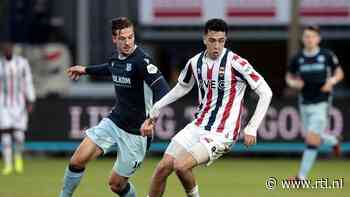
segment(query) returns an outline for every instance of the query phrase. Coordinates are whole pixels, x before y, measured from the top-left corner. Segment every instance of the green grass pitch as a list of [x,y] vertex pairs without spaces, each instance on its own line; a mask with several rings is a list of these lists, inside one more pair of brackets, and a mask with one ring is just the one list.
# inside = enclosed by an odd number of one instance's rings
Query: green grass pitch
[[[275,177],[279,180],[295,174],[299,165],[299,160],[295,159],[268,159],[254,158],[250,159],[246,157],[243,158],[227,158],[221,159],[209,167],[201,167],[195,170],[195,174],[198,180],[201,197],[209,197],[226,196],[230,197],[249,196],[287,197],[291,196],[300,197],[317,195],[317,197],[335,196],[339,197],[344,196],[350,196],[350,163],[346,160],[318,160],[311,173],[311,177],[317,177],[328,178],[331,180],[338,178],[344,178],[344,185],[342,189],[296,189],[290,190],[282,189],[280,186],[274,190],[266,190],[265,183],[268,177]],[[25,173],[21,175],[0,176],[0,197],[56,197],[60,191],[64,169],[69,159],[57,158],[34,158],[25,159]],[[111,157],[94,161],[89,164],[85,176],[75,194],[76,197],[85,197],[116,196],[108,189],[108,177],[114,161]],[[149,186],[153,170],[160,158],[158,157],[149,157],[135,175],[132,180],[137,189],[138,196],[145,197]],[[185,196],[180,183],[173,174],[168,181],[167,189],[164,196],[169,197],[176,197]],[[0,168],[3,168],[1,160]]]

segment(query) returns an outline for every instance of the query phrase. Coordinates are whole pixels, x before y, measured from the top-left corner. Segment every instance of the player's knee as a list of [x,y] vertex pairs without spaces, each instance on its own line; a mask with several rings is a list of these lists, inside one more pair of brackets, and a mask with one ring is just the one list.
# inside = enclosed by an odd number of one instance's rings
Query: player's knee
[[166,176],[172,172],[173,170],[173,164],[174,160],[168,159],[162,159],[160,163],[159,161],[155,175],[156,176],[162,176],[160,177]]
[[125,188],[127,184],[127,181],[123,181],[118,179],[119,180],[113,179],[109,179],[109,186],[112,192],[116,193],[117,194],[122,193]]
[[186,165],[183,161],[179,160],[175,160],[174,163],[174,169],[178,175],[179,174],[186,172],[188,169],[186,166]]
[[308,132],[306,135],[306,136],[305,140],[306,144],[314,146],[319,146],[321,144],[321,140],[320,135],[313,132]]

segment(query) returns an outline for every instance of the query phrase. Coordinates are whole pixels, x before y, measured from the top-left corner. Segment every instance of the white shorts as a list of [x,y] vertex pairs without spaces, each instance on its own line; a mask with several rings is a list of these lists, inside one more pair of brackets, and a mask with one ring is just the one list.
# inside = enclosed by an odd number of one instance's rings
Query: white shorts
[[172,140],[181,145],[188,152],[192,154],[192,148],[198,143],[202,143],[208,152],[210,161],[214,161],[229,151],[231,146],[233,143],[233,139],[226,138],[224,134],[213,131],[214,132],[207,131],[198,127],[192,123],[190,123],[173,137]]
[[12,129],[23,130],[23,131],[27,130],[28,116],[27,111],[25,111],[25,109],[22,111],[16,111],[11,109],[5,108],[1,108],[4,106],[0,106],[1,110],[0,108],[0,129]]

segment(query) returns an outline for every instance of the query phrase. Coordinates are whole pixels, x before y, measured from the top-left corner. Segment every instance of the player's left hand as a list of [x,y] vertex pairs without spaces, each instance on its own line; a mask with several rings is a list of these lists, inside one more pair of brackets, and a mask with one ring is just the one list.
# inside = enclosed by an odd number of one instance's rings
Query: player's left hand
[[256,144],[256,136],[249,135],[245,134],[244,137],[244,143],[246,147],[248,147]]
[[330,79],[327,79],[326,83],[321,87],[321,91],[325,93],[328,93],[332,91],[334,84],[334,79],[333,81],[331,77]]
[[26,108],[28,113],[31,113],[33,110],[33,103],[29,101],[26,101]]
[[148,118],[148,119],[145,120],[140,129],[141,135],[144,136],[152,136],[153,134],[153,132],[155,124],[155,120],[153,119]]

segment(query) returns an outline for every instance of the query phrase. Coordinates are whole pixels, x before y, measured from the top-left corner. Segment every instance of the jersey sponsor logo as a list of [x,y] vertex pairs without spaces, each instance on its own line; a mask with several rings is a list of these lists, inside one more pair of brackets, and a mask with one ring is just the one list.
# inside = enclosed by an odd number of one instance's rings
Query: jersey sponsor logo
[[152,74],[156,74],[158,70],[158,69],[155,65],[151,64],[150,63],[147,67],[147,69],[148,73]]
[[325,69],[325,64],[316,63],[314,64],[304,64],[300,66],[300,71],[303,72],[307,72],[320,71]]
[[209,89],[209,88],[214,89],[218,88],[223,90],[225,87],[225,81],[223,80],[199,80],[199,86],[200,88],[204,88],[205,87]]
[[130,87],[131,85],[131,79],[127,77],[115,75],[112,76],[113,80],[117,86]]

